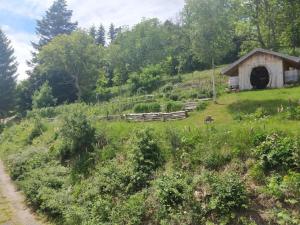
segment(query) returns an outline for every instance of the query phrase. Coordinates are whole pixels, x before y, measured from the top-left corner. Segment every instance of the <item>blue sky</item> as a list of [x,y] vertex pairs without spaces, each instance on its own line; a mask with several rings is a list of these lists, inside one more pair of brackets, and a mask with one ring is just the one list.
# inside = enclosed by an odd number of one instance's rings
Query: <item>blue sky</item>
[[[80,27],[85,28],[102,23],[107,27],[112,22],[119,26],[123,25],[127,25],[131,26],[137,23],[143,18],[148,18],[157,17],[162,20],[169,19],[176,19],[184,5],[184,0],[83,0],[67,0],[68,7],[73,10],[73,20],[78,21]],[[41,18],[45,12],[53,2],[53,0],[0,0],[0,26],[6,33],[12,42],[19,65],[18,74],[19,72],[19,80],[25,79],[26,77],[25,71],[27,70],[26,60],[29,60],[31,56],[30,52],[32,51],[30,42],[36,40],[35,31],[36,20]]]

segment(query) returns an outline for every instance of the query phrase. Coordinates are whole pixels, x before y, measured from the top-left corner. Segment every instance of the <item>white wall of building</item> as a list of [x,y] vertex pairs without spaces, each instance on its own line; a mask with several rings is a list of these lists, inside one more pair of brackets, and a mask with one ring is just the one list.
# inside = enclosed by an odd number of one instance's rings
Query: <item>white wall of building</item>
[[263,66],[269,71],[270,79],[270,81],[268,85],[269,88],[280,88],[284,86],[284,74],[283,63],[282,59],[272,55],[270,55],[258,53],[252,56],[239,65],[239,86],[240,90],[249,90],[253,89],[250,80],[252,70],[256,67]]

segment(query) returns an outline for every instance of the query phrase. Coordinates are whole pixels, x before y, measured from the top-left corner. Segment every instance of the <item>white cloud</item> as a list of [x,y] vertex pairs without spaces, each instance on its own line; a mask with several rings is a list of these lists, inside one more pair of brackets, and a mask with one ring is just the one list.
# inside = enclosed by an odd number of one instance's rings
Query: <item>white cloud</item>
[[143,18],[150,18],[157,17],[163,20],[168,19],[175,16],[182,8],[184,4],[184,0],[129,0],[125,1],[119,0],[102,1],[96,0],[87,0],[83,1],[79,0],[69,0],[68,2],[70,7],[74,12],[74,19],[78,20],[81,26],[86,27],[96,24],[103,23],[107,27],[112,22],[119,26],[126,25],[133,25],[139,22]]
[[[170,19],[175,17],[183,7],[184,3],[184,0],[108,0],[99,1],[101,0],[67,0],[68,7],[73,10],[73,20],[79,21],[79,26],[85,28],[102,23],[108,28],[109,24],[113,23],[118,26],[127,25],[131,26],[139,22],[143,18],[151,18],[156,17],[162,20]],[[8,12],[12,15],[13,20],[15,14],[25,18],[38,19],[42,16],[47,9],[52,4],[53,0],[0,0],[0,11],[4,10]],[[34,40],[35,38],[34,34],[22,32],[15,30],[6,26],[6,32],[11,40],[14,47],[19,64],[19,79],[25,79],[26,75],[25,72],[28,68],[25,61],[31,58],[31,48],[30,41]]]
[[13,15],[19,15],[30,18],[35,19],[39,17],[47,7],[49,7],[53,1],[51,0],[22,0],[22,2],[19,0],[0,0],[0,10],[4,10],[9,12]]

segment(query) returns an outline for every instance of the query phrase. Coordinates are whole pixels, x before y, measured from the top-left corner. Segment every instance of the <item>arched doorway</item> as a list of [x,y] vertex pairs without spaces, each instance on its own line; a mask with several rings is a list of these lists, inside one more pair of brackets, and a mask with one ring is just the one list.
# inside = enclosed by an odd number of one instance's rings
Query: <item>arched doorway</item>
[[252,85],[254,89],[263,89],[267,88],[268,85],[270,81],[270,76],[268,71],[265,66],[260,66],[252,69],[250,80]]

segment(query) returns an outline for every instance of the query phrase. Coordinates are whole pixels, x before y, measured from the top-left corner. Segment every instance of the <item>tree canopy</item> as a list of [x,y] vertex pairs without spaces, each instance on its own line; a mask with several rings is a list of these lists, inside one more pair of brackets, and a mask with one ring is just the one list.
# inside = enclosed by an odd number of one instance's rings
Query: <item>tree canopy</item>
[[104,57],[102,46],[97,46],[89,35],[82,31],[72,32],[72,35],[62,35],[55,38],[41,50],[37,57],[39,65],[36,69],[41,72],[60,71],[62,76],[70,76],[76,89],[77,100],[87,99],[86,100],[90,98],[95,87],[98,76],[102,68],[102,61],[101,57]]
[[[110,88],[123,85],[133,88],[135,92],[146,87],[148,93],[153,91],[151,82],[153,77],[150,72],[144,73],[150,68],[160,68],[161,73],[155,76],[155,80],[160,80],[162,76],[168,77],[188,72],[210,68],[213,59],[216,64],[223,64],[230,63],[254,48],[259,47],[300,56],[300,5],[299,1],[280,0],[185,0],[185,5],[178,18],[172,20],[160,21],[156,18],[145,19],[132,27],[125,26],[117,27],[112,23],[105,29],[101,22],[98,27],[93,26],[89,29],[76,31],[77,23],[72,21],[72,11],[67,9],[66,0],[56,0],[42,19],[38,21],[36,30],[40,40],[36,45],[37,51],[35,57],[36,64],[28,80],[18,87],[18,100],[23,99],[22,108],[31,106],[31,96],[44,83],[48,80],[58,104],[80,100],[91,101],[101,94],[108,93]],[[141,83],[142,87],[132,87]],[[158,82],[154,86],[158,88]]]
[[77,29],[78,22],[71,22],[72,16],[72,10],[67,10],[67,5],[65,0],[56,0],[52,5],[46,12],[44,17],[40,20],[37,20],[36,34],[38,35],[39,39],[38,43],[33,43],[33,47],[38,50],[40,50],[42,46],[46,45],[49,42],[55,37],[62,34],[69,34],[75,30]]

